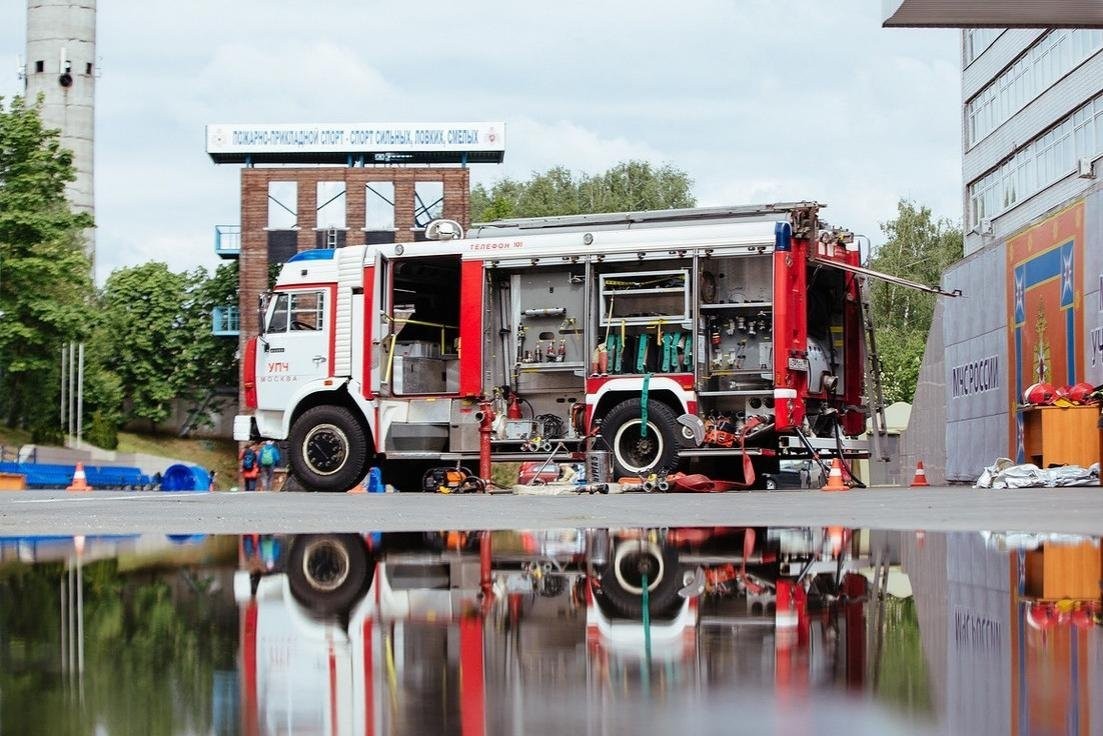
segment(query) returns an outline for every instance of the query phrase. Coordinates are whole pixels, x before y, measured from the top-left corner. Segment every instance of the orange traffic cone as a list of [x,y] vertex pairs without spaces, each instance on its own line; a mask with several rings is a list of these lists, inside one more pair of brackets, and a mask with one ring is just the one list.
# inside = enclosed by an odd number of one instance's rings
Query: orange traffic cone
[[93,489],[87,482],[85,473],[82,462],[77,462],[74,475],[70,486],[65,490],[73,492],[79,492],[92,491]]
[[827,482],[822,488],[823,491],[846,491],[850,489],[843,481],[841,461],[837,458],[834,458],[832,463]]
[[367,493],[364,481],[356,484],[356,485],[345,493],[349,494],[363,494]]
[[924,466],[922,460],[918,460],[914,477],[910,487],[928,487],[929,485],[926,476]]

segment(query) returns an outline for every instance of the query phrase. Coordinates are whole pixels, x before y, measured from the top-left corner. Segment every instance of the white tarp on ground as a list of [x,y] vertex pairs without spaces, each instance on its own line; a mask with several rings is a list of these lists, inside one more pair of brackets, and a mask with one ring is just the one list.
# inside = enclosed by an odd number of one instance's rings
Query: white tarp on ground
[[1072,486],[1090,486],[1099,485],[1099,463],[1094,464],[1088,469],[1079,466],[1071,465],[1044,469],[1032,464],[1015,465],[1009,458],[998,458],[994,464],[985,468],[974,487],[991,489]]

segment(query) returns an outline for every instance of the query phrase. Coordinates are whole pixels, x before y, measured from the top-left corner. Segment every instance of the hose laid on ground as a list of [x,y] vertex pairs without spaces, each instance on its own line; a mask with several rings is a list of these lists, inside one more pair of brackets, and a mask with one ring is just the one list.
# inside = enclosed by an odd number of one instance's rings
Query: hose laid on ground
[[868,487],[854,474],[844,458],[843,453],[842,437],[840,427],[839,415],[837,413],[834,425],[834,430],[836,441],[836,447],[839,460],[845,472],[852,482],[855,487],[862,488]]

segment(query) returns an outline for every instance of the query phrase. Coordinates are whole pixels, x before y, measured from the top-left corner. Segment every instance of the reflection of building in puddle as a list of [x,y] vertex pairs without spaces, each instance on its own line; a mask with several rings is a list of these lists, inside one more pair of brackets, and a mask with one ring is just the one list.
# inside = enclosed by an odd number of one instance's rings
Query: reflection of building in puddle
[[[870,671],[866,579],[854,571],[869,564],[849,529],[690,529],[448,535],[312,535],[278,538],[282,556],[273,567],[245,555],[235,586],[242,616],[243,732],[405,733],[570,732],[543,719],[553,704],[563,704],[562,723],[632,722],[632,705],[693,698],[698,715],[754,695],[752,707],[778,715],[784,703],[811,702],[820,692],[867,688]],[[264,549],[254,538],[249,549]]]
[[1102,562],[1099,540],[1076,536],[1009,533],[959,533],[923,537],[903,535],[902,559],[916,593],[923,649],[933,673],[945,672],[947,677],[931,679],[947,733],[1007,732],[1012,733],[1066,732],[1097,733],[1103,726],[1103,638],[1100,626]]

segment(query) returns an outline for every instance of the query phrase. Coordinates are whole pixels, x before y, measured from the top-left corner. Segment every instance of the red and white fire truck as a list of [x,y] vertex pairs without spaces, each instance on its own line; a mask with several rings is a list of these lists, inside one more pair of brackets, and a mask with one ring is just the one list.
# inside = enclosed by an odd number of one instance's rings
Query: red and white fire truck
[[862,284],[866,276],[853,235],[823,223],[817,202],[798,203],[531,219],[477,225],[465,233],[452,221],[435,221],[420,242],[379,244],[299,252],[285,264],[272,293],[262,299],[261,334],[246,340],[243,363],[244,414],[235,419],[235,439],[287,439],[292,474],[309,490],[346,491],[364,477],[371,466],[386,463],[387,473],[403,467],[470,463],[480,457],[480,421],[493,406],[492,460],[577,459],[587,450],[607,450],[617,475],[644,476],[697,462],[710,476],[750,483],[775,469],[782,457],[867,456],[866,429],[866,347]]

